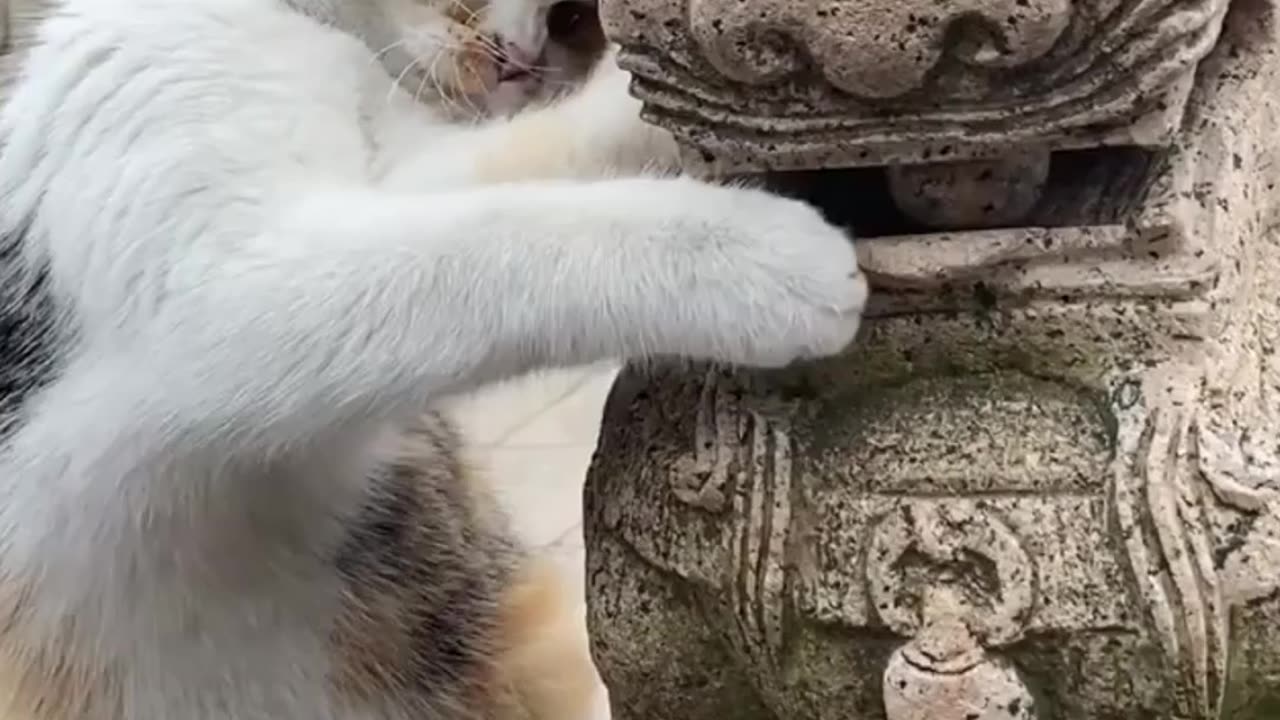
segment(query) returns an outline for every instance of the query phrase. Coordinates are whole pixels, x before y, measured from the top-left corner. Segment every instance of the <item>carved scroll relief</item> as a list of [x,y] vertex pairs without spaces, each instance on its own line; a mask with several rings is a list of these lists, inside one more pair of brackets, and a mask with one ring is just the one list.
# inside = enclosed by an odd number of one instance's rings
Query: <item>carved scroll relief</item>
[[1178,125],[1196,63],[1215,45],[1228,0],[895,0],[891,2],[859,0],[605,0],[601,9],[608,33],[623,46],[622,63],[638,75],[637,89],[653,119],[670,128],[693,149],[737,169],[791,169],[960,160],[1002,152],[1012,145],[1038,141],[1059,148],[1120,144],[1167,144]]

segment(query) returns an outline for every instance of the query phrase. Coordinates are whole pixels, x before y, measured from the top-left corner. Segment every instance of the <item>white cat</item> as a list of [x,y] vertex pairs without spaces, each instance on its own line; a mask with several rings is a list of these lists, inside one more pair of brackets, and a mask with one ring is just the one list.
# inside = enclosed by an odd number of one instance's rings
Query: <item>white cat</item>
[[512,548],[479,483],[469,481],[452,431],[424,409],[445,395],[542,367],[671,354],[766,366],[838,352],[854,337],[866,292],[850,241],[809,206],[757,192],[641,173],[674,160],[672,140],[642,123],[611,60],[568,100],[494,120],[577,81],[602,41],[579,24],[591,6],[551,6],[539,0],[66,0],[53,9],[0,118],[0,623],[0,717],[10,720],[450,720],[522,717],[575,720],[562,701],[587,659],[560,657],[549,639],[565,616],[551,586]]

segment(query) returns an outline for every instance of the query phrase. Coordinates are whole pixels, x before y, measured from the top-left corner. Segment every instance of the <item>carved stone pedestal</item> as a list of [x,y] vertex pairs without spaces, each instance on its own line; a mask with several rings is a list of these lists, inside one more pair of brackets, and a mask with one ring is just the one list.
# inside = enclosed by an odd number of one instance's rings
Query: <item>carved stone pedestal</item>
[[852,228],[875,292],[865,331],[847,356],[774,374],[710,368],[625,372],[613,394],[586,493],[589,617],[595,654],[618,720],[1181,720],[1280,719],[1280,331],[1280,0],[1135,0],[604,0],[603,16],[653,120],[675,131],[692,157],[740,171],[773,171],[778,186],[806,194]]

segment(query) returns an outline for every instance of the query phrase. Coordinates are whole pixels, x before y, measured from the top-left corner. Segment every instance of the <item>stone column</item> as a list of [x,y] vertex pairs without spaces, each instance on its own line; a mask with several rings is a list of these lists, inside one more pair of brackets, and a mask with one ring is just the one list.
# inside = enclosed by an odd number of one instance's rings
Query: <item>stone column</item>
[[856,348],[840,358],[767,374],[712,367],[625,371],[611,397],[585,496],[589,619],[595,655],[619,720],[1133,720],[1280,719],[1280,151],[1280,0],[603,0],[602,14],[651,120],[674,131],[691,160],[743,172],[769,172],[779,185],[806,194],[851,228],[876,293]]

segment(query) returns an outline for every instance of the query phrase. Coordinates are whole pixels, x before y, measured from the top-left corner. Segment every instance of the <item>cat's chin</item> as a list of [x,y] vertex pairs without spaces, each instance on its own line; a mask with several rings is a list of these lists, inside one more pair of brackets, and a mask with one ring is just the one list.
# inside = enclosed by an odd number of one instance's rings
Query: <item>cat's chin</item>
[[526,107],[538,98],[541,84],[534,78],[524,77],[498,83],[494,88],[485,94],[482,104],[484,111],[491,117],[507,117],[513,115]]

